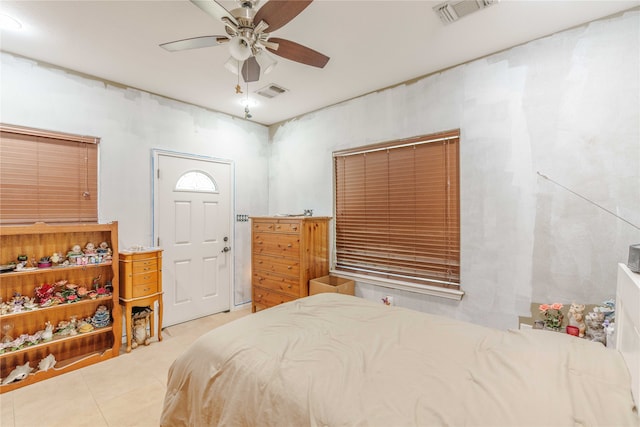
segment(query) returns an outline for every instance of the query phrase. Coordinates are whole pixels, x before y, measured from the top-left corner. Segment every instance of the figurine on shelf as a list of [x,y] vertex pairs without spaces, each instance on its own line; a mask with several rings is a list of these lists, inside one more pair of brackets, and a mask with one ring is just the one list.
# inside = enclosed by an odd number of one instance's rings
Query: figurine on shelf
[[49,354],[49,355],[41,360],[38,365],[38,371],[42,371],[45,372],[54,367],[56,363],[56,360],[54,355],[53,354]]
[[58,265],[64,261],[63,257],[58,253],[56,252],[54,252],[50,258],[53,265]]
[[13,325],[11,324],[5,323],[2,327],[2,337],[0,340],[1,343],[9,343],[13,341],[13,337],[12,337],[11,333],[13,329]]
[[48,320],[45,324],[45,329],[41,337],[44,342],[50,341],[53,337],[53,326]]
[[97,250],[98,254],[102,255],[104,260],[111,260],[112,258],[112,251],[107,242],[103,241],[104,242],[101,242]]
[[96,255],[96,250],[95,246],[92,242],[88,242],[85,246],[84,253],[84,255]]
[[43,284],[35,288],[35,292],[37,301],[41,307],[45,307],[49,305],[54,295],[55,290],[55,286],[47,283],[43,283]]
[[18,366],[12,371],[10,373],[2,382],[3,385],[11,383],[15,381],[19,381],[25,379],[33,369],[30,366],[28,360],[23,366]]
[[18,271],[22,270],[28,266],[28,256],[23,254],[21,254],[17,256],[17,260],[18,262],[16,265],[16,270]]
[[100,276],[95,277],[92,282],[92,288],[97,290],[100,286],[100,282],[102,275],[98,275]]
[[596,311],[594,310],[586,315],[585,322],[587,327],[586,331],[585,338],[591,341],[599,342],[606,346],[606,333],[603,325],[605,316],[603,312]]
[[91,318],[86,318],[88,319],[82,319],[78,324],[77,331],[80,333],[85,333],[93,331],[95,329],[93,325],[89,322],[91,322]]
[[9,303],[11,310],[11,312],[16,313],[22,312],[24,309],[24,305],[29,301],[29,297],[23,296],[18,292],[14,292],[14,296],[12,298]]
[[0,315],[2,315],[7,314],[11,312],[11,306],[7,303],[3,302],[1,298],[0,299]]
[[38,262],[38,268],[48,268],[52,266],[52,263],[50,257],[46,256],[43,257],[42,256]]
[[38,308],[38,305],[35,300],[35,297],[25,297],[23,305],[24,310],[29,311]]
[[78,264],[82,262],[78,260],[81,260],[84,254],[83,253],[80,245],[77,244],[72,247],[72,249],[67,253],[67,257],[71,265]]
[[106,306],[100,305],[97,309],[93,317],[91,322],[93,326],[97,328],[104,327],[108,326],[110,321],[110,315],[108,310]]
[[585,305],[572,303],[568,312],[569,326],[574,326],[578,328],[578,336],[582,338],[585,334],[586,329],[586,325],[584,321],[584,313]]

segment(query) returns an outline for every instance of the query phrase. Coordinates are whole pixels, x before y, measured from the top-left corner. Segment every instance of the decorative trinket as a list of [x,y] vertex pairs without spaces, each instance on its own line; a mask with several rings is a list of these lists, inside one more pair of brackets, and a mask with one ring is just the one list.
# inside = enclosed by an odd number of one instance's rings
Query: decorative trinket
[[42,371],[45,372],[49,370],[51,368],[55,366],[56,362],[56,360],[53,354],[49,354],[49,355],[41,360],[38,365],[38,371]]
[[100,305],[97,309],[93,317],[92,318],[91,323],[94,327],[99,328],[108,326],[110,322],[110,315],[108,310],[106,306]]
[[32,369],[27,361],[23,366],[17,366],[2,382],[3,385],[22,380],[26,378],[32,370]]

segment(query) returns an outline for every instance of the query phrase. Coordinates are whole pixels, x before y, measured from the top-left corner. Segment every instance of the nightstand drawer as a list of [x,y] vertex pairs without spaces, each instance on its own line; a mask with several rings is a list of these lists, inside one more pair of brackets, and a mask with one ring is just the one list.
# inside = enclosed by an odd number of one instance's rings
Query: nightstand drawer
[[157,259],[147,259],[143,260],[135,261],[132,264],[132,270],[133,274],[144,273],[146,272],[157,271],[158,268]]
[[150,295],[156,293],[158,289],[157,283],[153,282],[154,283],[146,283],[132,286],[132,297],[135,298]]
[[154,271],[150,272],[132,275],[131,285],[136,286],[145,284],[150,283],[157,283],[158,275],[158,271]]

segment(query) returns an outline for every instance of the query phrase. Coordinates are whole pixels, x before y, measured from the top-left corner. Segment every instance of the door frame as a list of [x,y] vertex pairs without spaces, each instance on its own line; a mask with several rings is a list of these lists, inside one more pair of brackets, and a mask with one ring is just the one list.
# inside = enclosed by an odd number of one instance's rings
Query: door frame
[[[152,246],[158,246],[158,232],[159,228],[158,219],[158,196],[159,191],[158,174],[159,156],[163,155],[185,159],[189,159],[229,165],[230,169],[230,192],[229,196],[230,204],[229,220],[230,228],[230,244],[233,250],[235,250],[235,184],[235,165],[233,160],[214,157],[160,149],[152,149],[151,162],[151,168],[152,192],[151,199],[152,207],[151,211],[152,219],[151,223],[152,227],[151,233],[152,239]],[[235,264],[235,255],[231,255],[233,258],[231,265],[232,270],[230,274],[229,304],[230,310],[234,310],[235,288],[235,279],[236,273]]]

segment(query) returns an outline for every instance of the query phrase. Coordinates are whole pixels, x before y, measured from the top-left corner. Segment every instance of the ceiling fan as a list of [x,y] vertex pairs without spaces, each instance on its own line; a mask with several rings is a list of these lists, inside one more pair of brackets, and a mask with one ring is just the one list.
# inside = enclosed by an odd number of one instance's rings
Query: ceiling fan
[[239,0],[240,7],[229,11],[215,0],[189,0],[195,5],[215,19],[224,22],[226,34],[196,37],[160,44],[161,47],[169,51],[179,51],[228,44],[231,56],[225,64],[226,68],[237,74],[241,74],[245,82],[259,81],[261,70],[268,73],[277,62],[267,54],[266,50],[286,59],[315,67],[323,68],[331,58],[314,50],[289,40],[271,37],[265,30],[274,31],[284,26],[311,4],[313,0],[270,0],[258,9],[259,0]]

